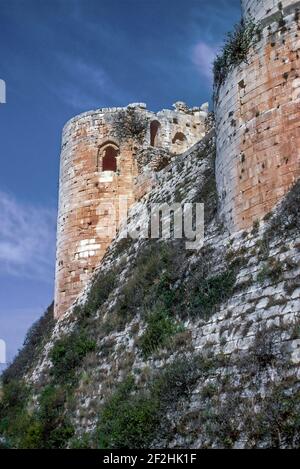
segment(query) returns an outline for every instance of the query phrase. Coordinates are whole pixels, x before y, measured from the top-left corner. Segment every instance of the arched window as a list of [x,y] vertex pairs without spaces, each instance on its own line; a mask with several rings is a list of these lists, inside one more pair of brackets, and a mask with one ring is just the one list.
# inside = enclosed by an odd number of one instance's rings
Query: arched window
[[102,161],[102,170],[105,171],[112,171],[116,172],[117,168],[117,160],[118,150],[111,146],[107,146],[104,152],[104,155]]
[[102,170],[103,171],[111,171],[116,172],[117,170],[117,158],[119,154],[119,147],[115,144],[112,142],[108,142],[103,145],[103,146],[99,148],[98,159],[98,169]]
[[160,126],[160,125],[159,121],[155,120],[150,123],[150,145],[154,147],[157,146],[157,140],[159,132]]
[[177,132],[173,138],[172,143],[175,144],[179,144],[185,141],[186,140],[186,136],[181,132]]

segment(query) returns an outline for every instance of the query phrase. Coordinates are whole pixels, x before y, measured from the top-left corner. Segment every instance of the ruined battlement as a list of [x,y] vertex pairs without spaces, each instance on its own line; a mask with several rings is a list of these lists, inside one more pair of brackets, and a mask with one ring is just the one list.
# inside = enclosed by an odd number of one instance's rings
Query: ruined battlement
[[[119,201],[125,199],[128,208],[151,188],[151,172],[159,170],[173,158],[190,148],[205,136],[205,122],[208,112],[208,104],[190,109],[184,102],[176,102],[173,110],[163,110],[157,113],[149,111],[144,103],[134,103],[124,107],[104,108],[84,113],[69,120],[63,130],[60,168],[56,271],[55,282],[55,316],[59,317],[66,311],[76,298],[101,260],[115,235],[122,216]],[[147,165],[147,174],[142,174]]]
[[[70,307],[107,251],[124,215],[119,203],[120,199],[126,200],[128,208],[152,189],[156,171],[163,169],[172,159],[188,150],[205,136],[205,123],[208,113],[208,105],[190,108],[184,102],[176,102],[171,110],[162,110],[156,113],[149,111],[144,103],[134,103],[124,107],[103,108],[81,114],[71,119],[65,126],[63,131],[60,174],[55,291],[55,316],[59,317]],[[278,2],[274,0],[242,0],[243,18],[252,18],[261,28],[254,38],[245,60],[235,66],[231,66],[215,94],[216,142],[217,153],[215,171],[219,202],[219,215],[231,233],[250,229],[254,222],[261,219],[273,209],[298,179],[300,174],[300,80],[299,76],[300,62],[299,56],[300,2],[289,0]]]
[[[145,128],[142,138],[138,138],[140,146],[144,148],[153,147],[167,148],[172,153],[177,154],[189,148],[205,134],[204,124],[208,113],[208,103],[204,103],[202,106],[189,108],[184,102],[176,102],[173,106],[174,109],[164,109],[155,113],[148,110],[145,103],[134,103],[130,104],[126,107],[121,107],[101,108],[82,113],[70,119],[64,126],[62,136],[63,143],[65,146],[69,136],[86,124],[87,121],[95,121],[102,122],[115,128],[110,130],[117,140],[123,137],[118,134],[118,129],[122,135],[122,119],[125,115],[132,116],[137,121],[139,120],[140,132],[143,124]],[[127,132],[127,138],[134,136],[136,129],[131,129],[132,136]],[[157,126],[154,125],[157,119]],[[150,123],[149,127],[146,123]]]
[[300,7],[300,3],[299,0],[245,0],[241,0],[242,8],[242,13],[244,18],[252,18],[259,21],[272,15],[278,15],[278,12],[283,11],[283,14],[288,14],[288,12],[296,7]]
[[300,113],[300,83],[299,72],[300,64],[299,53],[300,47],[299,34],[300,24],[298,10],[300,6],[299,2],[291,1],[276,2],[270,1],[246,0],[242,2],[244,15],[252,15],[260,27],[260,33],[253,40],[253,44],[248,53],[246,61],[231,69],[226,79],[218,89],[215,104],[217,145],[216,174],[220,213],[227,227],[232,232],[251,228],[253,223],[260,220],[273,209],[300,176],[300,131],[299,127]]

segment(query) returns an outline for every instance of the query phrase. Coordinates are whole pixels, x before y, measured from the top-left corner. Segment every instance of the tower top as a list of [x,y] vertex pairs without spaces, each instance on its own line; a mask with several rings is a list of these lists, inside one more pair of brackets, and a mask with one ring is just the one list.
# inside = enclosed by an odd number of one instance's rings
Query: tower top
[[300,1],[296,0],[249,0],[241,0],[243,17],[246,19],[252,18],[257,21],[259,21],[265,18],[280,12],[280,11],[287,10],[284,12],[288,13],[289,6],[293,6]]
[[173,109],[163,109],[157,112],[154,112],[147,109],[146,103],[131,103],[124,107],[118,107],[100,108],[84,112],[77,115],[68,120],[64,126],[64,131],[65,131],[76,123],[93,117],[98,118],[104,117],[107,115],[112,115],[127,111],[136,111],[140,113],[144,113],[148,118],[176,118],[176,114],[183,115],[183,114],[191,116],[198,115],[201,119],[205,119],[208,113],[209,105],[207,102],[199,106],[189,107],[186,103],[179,101],[173,104]]
[[55,316],[58,317],[64,314],[85,286],[94,270],[99,264],[115,235],[121,220],[119,201],[126,199],[128,208],[151,190],[155,179],[152,172],[159,171],[170,163],[173,158],[191,148],[205,136],[208,111],[208,104],[191,108],[181,101],[174,103],[174,109],[164,109],[158,112],[150,112],[144,103],[132,103],[125,107],[102,108],[81,114],[68,121],[63,130],[61,154],[57,243],[57,254],[55,284]]

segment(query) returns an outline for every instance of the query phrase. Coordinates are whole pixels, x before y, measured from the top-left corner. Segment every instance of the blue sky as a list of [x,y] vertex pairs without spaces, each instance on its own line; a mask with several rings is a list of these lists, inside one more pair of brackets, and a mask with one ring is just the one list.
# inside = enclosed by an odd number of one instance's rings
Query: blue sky
[[70,117],[87,110],[102,107],[126,105],[131,102],[146,102],[149,109],[170,108],[175,101],[182,100],[194,106],[211,99],[211,63],[214,55],[222,43],[226,33],[240,17],[240,0],[92,0],[0,0],[0,79],[5,80],[7,88],[7,104],[0,104],[0,150],[1,160],[0,183],[0,339],[6,340],[9,360],[16,353],[30,324],[39,317],[53,299],[56,209],[61,128]]

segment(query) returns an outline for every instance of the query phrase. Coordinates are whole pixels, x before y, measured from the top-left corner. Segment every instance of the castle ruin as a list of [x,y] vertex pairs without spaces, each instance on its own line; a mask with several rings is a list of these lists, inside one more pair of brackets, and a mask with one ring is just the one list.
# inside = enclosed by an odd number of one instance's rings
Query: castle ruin
[[61,157],[57,238],[57,251],[55,285],[55,318],[60,317],[71,305],[86,284],[92,273],[101,260],[115,235],[121,218],[119,207],[121,198],[125,198],[128,208],[151,188],[151,177],[143,171],[148,162],[154,173],[170,162],[169,159],[189,149],[205,135],[205,122],[208,111],[208,104],[190,109],[185,103],[179,102],[174,105],[174,110],[162,110],[156,114],[147,110],[144,103],[131,104],[125,108],[110,108],[87,112],[72,119],[66,124],[63,131]]
[[[152,173],[161,169],[169,163],[171,158],[188,150],[204,137],[208,105],[190,109],[182,102],[177,102],[174,110],[163,110],[156,114],[147,110],[143,103],[132,104],[125,108],[100,109],[82,114],[70,120],[63,130],[60,178],[55,290],[55,317],[60,317],[71,305],[86,284],[92,273],[101,260],[114,237],[122,217],[119,208],[120,198],[125,197],[129,207],[152,189],[152,180],[145,168],[150,165]],[[299,21],[300,2],[293,0],[242,0],[243,19],[257,22],[260,31],[247,56],[247,60],[232,69],[215,94],[216,139],[217,149],[215,173],[219,200],[219,215],[231,233],[250,229],[254,222],[261,219],[273,209],[300,176],[300,76],[300,52]]]
[[247,229],[257,220],[261,220],[277,203],[300,177],[300,75],[300,51],[299,20],[300,1],[288,0],[280,2],[276,0],[242,0],[242,11],[244,20],[254,19],[260,27],[259,37],[249,52],[247,61],[232,70],[218,91],[215,105],[217,149],[216,176],[220,202],[220,212],[231,232]]

